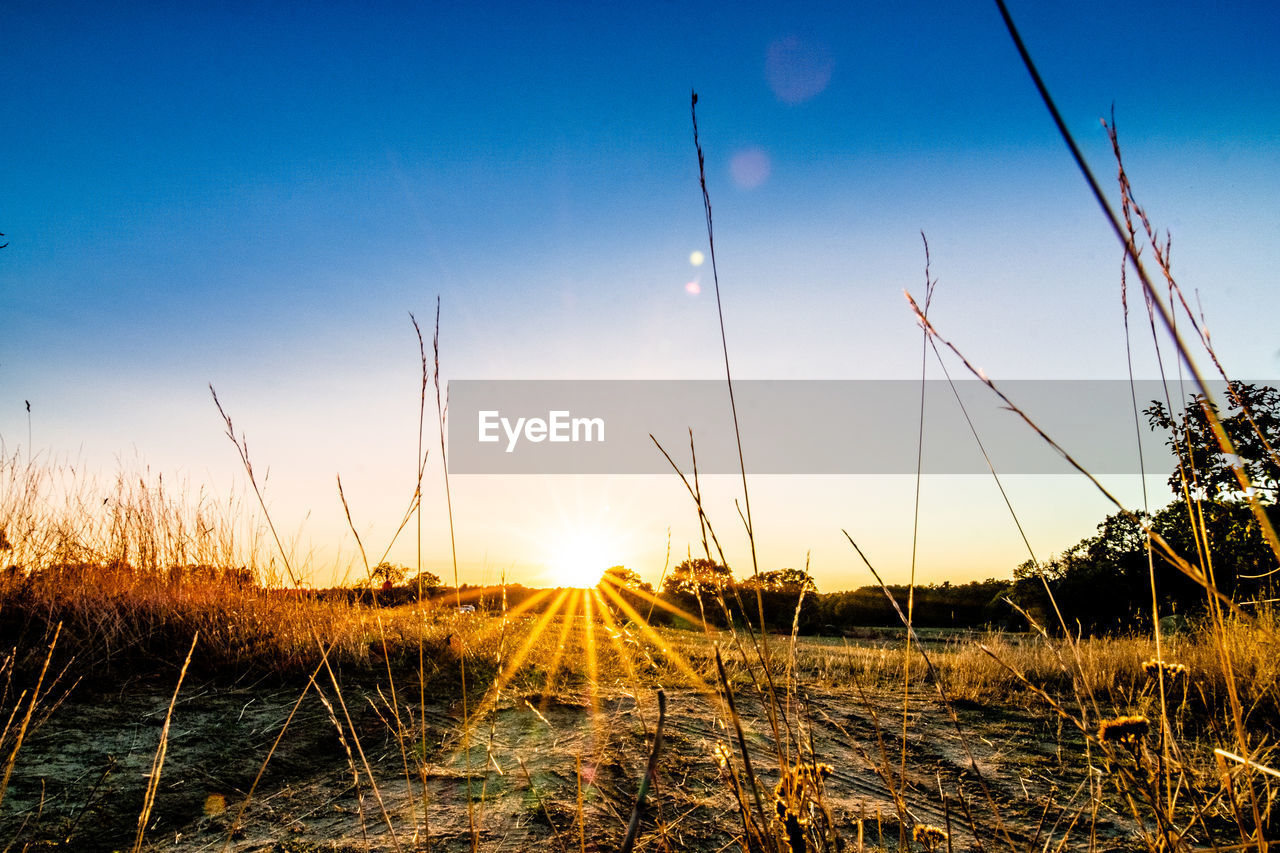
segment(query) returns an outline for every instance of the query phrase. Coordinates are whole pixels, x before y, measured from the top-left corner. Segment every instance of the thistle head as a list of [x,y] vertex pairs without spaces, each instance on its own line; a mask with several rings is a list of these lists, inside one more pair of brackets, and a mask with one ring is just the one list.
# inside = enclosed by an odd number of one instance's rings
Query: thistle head
[[930,853],[941,848],[947,840],[948,836],[945,830],[935,826],[926,824],[916,824],[912,830],[912,840],[921,845]]
[[1150,722],[1147,717],[1139,715],[1133,715],[1104,720],[1100,725],[1098,731],[1099,740],[1106,743],[1117,743],[1129,746],[1136,745],[1146,734],[1150,726]]

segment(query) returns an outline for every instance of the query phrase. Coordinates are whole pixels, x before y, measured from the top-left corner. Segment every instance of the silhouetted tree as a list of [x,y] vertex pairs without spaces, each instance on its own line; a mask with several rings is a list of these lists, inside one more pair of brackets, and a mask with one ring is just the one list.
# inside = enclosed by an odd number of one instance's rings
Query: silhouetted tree
[[[1046,583],[1070,631],[1107,632],[1146,629],[1152,620],[1151,571],[1155,573],[1156,594],[1162,616],[1170,612],[1193,613],[1205,607],[1206,589],[1156,552],[1149,566],[1143,514],[1115,513],[1099,524],[1097,534],[1082,540],[1061,554],[1037,565],[1026,562],[1016,569],[1013,599],[1049,630],[1061,630],[1045,587]],[[1203,523],[1203,539],[1208,541],[1217,591],[1242,601],[1270,593],[1267,585],[1276,561],[1249,506],[1238,500],[1201,500],[1194,508],[1197,527]],[[1150,518],[1150,527],[1191,563],[1198,563],[1197,535],[1186,504],[1174,501]],[[1268,505],[1273,524],[1280,522],[1280,512]]]
[[602,580],[617,588],[624,589],[642,589],[648,592],[652,592],[652,586],[643,580],[638,573],[631,569],[619,565],[606,569],[602,576]]
[[435,573],[427,570],[423,570],[408,580],[408,586],[416,592],[420,585],[424,595],[432,592],[442,586],[442,579]]
[[1145,590],[1145,611],[1149,616],[1150,600],[1146,552],[1146,535],[1141,516],[1137,518],[1117,512],[1100,523],[1094,536],[1083,539],[1059,555],[1035,565],[1029,561],[1016,568],[1013,599],[1036,621],[1049,630],[1061,630],[1057,613],[1061,613],[1069,631],[1116,631],[1139,626],[1142,616]]
[[1280,472],[1280,404],[1280,391],[1270,386],[1261,386],[1231,381],[1226,396],[1227,411],[1218,411],[1219,419],[1236,452],[1234,461],[1224,454],[1212,430],[1203,395],[1195,394],[1180,414],[1175,416],[1158,400],[1144,411],[1152,428],[1168,431],[1167,443],[1180,461],[1168,481],[1175,494],[1182,497],[1183,480],[1198,491],[1192,497],[1231,501],[1243,497],[1232,463],[1238,461],[1264,503],[1275,503]]
[[404,579],[408,570],[404,566],[387,561],[383,561],[371,569],[370,573],[372,581],[375,586],[382,586],[387,584],[396,585]]
[[733,580],[731,571],[725,566],[705,558],[696,558],[686,560],[677,566],[667,577],[663,584],[662,592],[669,594],[715,595],[723,591]]
[[811,576],[806,571],[789,568],[763,572],[758,575],[745,579],[739,586],[745,589],[753,589],[758,588],[764,591],[799,593],[802,589],[811,594],[817,592],[817,587]]
[[[1036,565],[1029,561],[1015,570],[1015,599],[1047,628],[1059,627],[1052,605],[1055,601],[1069,630],[1122,631],[1148,627],[1152,616],[1152,571],[1160,613],[1196,611],[1205,605],[1207,592],[1156,552],[1148,564],[1146,524],[1191,564],[1201,563],[1204,543],[1208,544],[1216,590],[1241,600],[1269,593],[1276,562],[1232,468],[1236,464],[1246,472],[1274,525],[1280,520],[1275,505],[1280,468],[1274,449],[1280,446],[1280,390],[1232,381],[1219,419],[1237,454],[1225,455],[1212,431],[1205,398],[1196,394],[1177,416],[1156,400],[1145,411],[1152,430],[1164,430],[1178,461],[1167,482],[1179,499],[1152,515],[1119,513],[1107,517],[1098,527],[1098,533],[1077,543],[1059,556]],[[1188,506],[1184,498],[1184,482],[1193,505]]]

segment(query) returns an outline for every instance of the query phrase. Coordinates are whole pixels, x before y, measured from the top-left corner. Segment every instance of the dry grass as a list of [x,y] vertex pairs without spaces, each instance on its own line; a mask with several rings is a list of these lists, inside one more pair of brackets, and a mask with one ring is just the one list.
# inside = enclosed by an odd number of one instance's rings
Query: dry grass
[[[864,640],[772,637],[740,622],[732,631],[656,629],[625,607],[604,610],[610,595],[562,597],[551,610],[471,617],[427,602],[389,610],[282,589],[281,579],[298,577],[269,517],[256,518],[239,500],[219,501],[132,472],[103,487],[66,466],[10,458],[0,459],[0,642],[12,651],[0,662],[0,755],[5,761],[0,803],[25,743],[77,684],[196,679],[223,685],[291,684],[302,691],[226,833],[229,845],[259,783],[304,698],[314,690],[341,744],[360,811],[364,849],[373,849],[362,805],[370,792],[394,849],[431,844],[427,695],[460,699],[468,846],[479,849],[488,777],[473,791],[472,742],[481,743],[494,767],[498,707],[518,700],[536,711],[561,694],[586,695],[596,719],[602,694],[641,696],[660,686],[681,685],[703,693],[715,734],[695,748],[716,756],[739,823],[728,843],[748,853],[855,849],[952,850],[963,829],[984,849],[1099,849],[1100,815],[1122,816],[1130,830],[1124,844],[1146,850],[1267,849],[1277,794],[1276,733],[1280,715],[1280,644],[1275,613],[1248,614],[1218,594],[1208,562],[1214,546],[1203,532],[1200,555],[1179,555],[1155,539],[1152,548],[1206,587],[1205,624],[1178,636],[1071,637],[1070,631],[952,637],[914,632],[907,600],[902,631]],[[1015,825],[997,788],[963,711],[1015,707],[1058,726],[1057,775],[1079,787],[1055,824]],[[842,821],[830,804],[840,777],[815,746],[817,725],[802,694],[822,688],[859,697],[879,745],[863,756],[887,790],[896,814],[869,838],[870,820]],[[966,775],[921,794],[919,768],[907,766],[911,719],[928,691],[953,731]],[[370,736],[358,720],[366,699],[401,760],[410,826],[397,825],[362,741]],[[654,781],[665,746],[655,732],[623,848],[678,849],[677,819],[644,815],[639,803]],[[174,687],[138,821],[135,849],[140,849],[156,798],[178,686]],[[1180,295],[1145,215],[1135,207],[1122,169],[1127,257],[1137,264],[1135,209],[1172,292]],[[579,757],[574,768],[577,847],[587,848],[583,768]],[[701,504],[696,468],[688,484],[712,559],[720,544]],[[425,452],[419,450],[417,487],[401,529],[420,511]],[[743,461],[742,519],[754,562],[755,546]],[[1153,320],[1168,312],[1139,266]],[[967,361],[918,310],[925,336]],[[924,799],[939,800],[944,827],[920,818]],[[900,698],[901,727],[873,696]],[[545,801],[537,802],[562,849],[569,849]],[[702,188],[714,272],[711,208],[704,177]],[[252,482],[247,449],[223,415]],[[420,332],[424,409],[430,371]],[[753,732],[742,710],[750,702],[762,712]],[[443,436],[437,349],[434,377]],[[404,698],[406,685],[417,687],[417,706]],[[1017,405],[979,375],[1015,412]],[[1193,365],[1184,343],[1176,357]]]
[[[271,562],[260,557],[261,538],[252,518],[233,518],[234,502],[215,507],[201,495],[194,501],[170,494],[159,480],[150,484],[138,477],[121,475],[107,491],[63,468],[51,468],[0,459],[0,524],[11,547],[3,553],[7,567],[0,575],[0,642],[14,650],[13,668],[23,673],[38,665],[48,641],[61,626],[56,660],[80,676],[100,680],[154,676],[174,670],[176,649],[184,648],[197,633],[202,637],[191,666],[193,674],[231,682],[309,673],[318,659],[312,632],[319,629],[337,662],[368,666],[380,655],[379,612],[339,598],[321,598],[301,590],[284,590],[269,584],[279,576]],[[406,654],[421,642],[431,649],[442,648],[451,628],[447,614],[443,618],[394,620],[392,652]]]
[[[53,713],[77,679],[173,683],[182,664],[180,650],[200,638],[190,661],[191,677],[204,683],[302,685],[320,666],[319,635],[332,667],[342,674],[325,692],[362,786],[391,784],[387,779],[371,782],[339,703],[345,693],[413,684],[420,674],[432,697],[457,697],[464,659],[472,686],[474,736],[481,745],[501,699],[543,708],[566,695],[640,695],[660,686],[706,690],[712,713],[732,721],[716,692],[765,697],[774,683],[781,741],[791,744],[786,765],[775,767],[768,750],[750,776],[793,780],[778,793],[761,789],[758,809],[745,768],[738,767],[737,784],[756,845],[798,842],[797,828],[820,826],[829,841],[840,824],[824,812],[830,780],[815,777],[823,756],[801,747],[811,726],[787,697],[811,690],[884,696],[903,685],[906,670],[901,631],[878,630],[861,639],[792,637],[769,639],[768,678],[745,633],[645,628],[620,613],[587,621],[577,604],[549,617],[544,613],[458,615],[452,606],[379,608],[263,587],[246,576],[240,553],[219,565],[178,563],[203,546],[175,530],[142,529],[200,516],[140,485],[132,490],[117,487],[106,504],[92,494],[61,502],[31,487],[10,492],[3,509],[8,532],[25,507],[44,507],[38,522],[58,531],[40,551],[22,534],[5,533],[13,551],[36,567],[9,570],[0,587],[0,629],[11,652],[2,672],[8,685],[0,710],[12,721],[0,742],[0,756],[20,762],[22,721],[33,731]],[[1219,839],[1235,808],[1248,826],[1243,775],[1265,776],[1224,753],[1268,767],[1267,742],[1242,745],[1232,736],[1231,694],[1223,672],[1230,672],[1249,732],[1275,730],[1280,681],[1274,617],[1265,613],[1260,621],[1226,617],[1220,635],[1207,626],[1162,640],[1163,661],[1184,665],[1187,676],[1170,676],[1163,715],[1157,685],[1144,665],[1155,657],[1154,639],[1145,635],[1070,639],[1034,634],[923,634],[911,654],[927,653],[933,673],[914,663],[915,691],[940,688],[949,701],[971,708],[1012,708],[1084,723],[1075,737],[1112,769],[1109,779],[1121,788],[1096,787],[1096,803],[1132,803],[1138,818],[1164,807],[1170,824],[1187,825],[1200,809],[1192,837],[1207,820]],[[416,706],[382,703],[384,723],[404,752],[407,777],[415,777]],[[1145,737],[1113,744],[1096,731],[1103,719],[1130,716],[1153,720]],[[1150,791],[1149,776],[1164,774],[1181,793],[1171,809]],[[20,476],[6,468],[7,482],[52,483],[55,477],[23,467]],[[891,790],[896,788],[894,761],[870,756]],[[1257,793],[1263,824],[1269,823],[1270,789]],[[723,745],[729,765],[745,752],[730,739]],[[991,820],[979,814],[975,834],[994,832]],[[1164,730],[1172,747],[1167,762],[1158,760]],[[895,744],[891,719],[881,718],[882,737]],[[638,832],[642,848],[661,827]],[[723,679],[716,664],[717,648],[725,649]],[[908,837],[916,823],[894,818]],[[139,566],[120,560],[134,554]]]

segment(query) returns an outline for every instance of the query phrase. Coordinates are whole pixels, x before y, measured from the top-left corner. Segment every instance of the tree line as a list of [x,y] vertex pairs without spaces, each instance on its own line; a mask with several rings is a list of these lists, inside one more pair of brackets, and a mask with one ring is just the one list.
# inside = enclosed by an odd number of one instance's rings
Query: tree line
[[[1160,537],[1212,581],[1215,590],[1245,609],[1271,609],[1279,600],[1277,555],[1267,540],[1259,514],[1275,529],[1280,526],[1280,453],[1280,392],[1274,387],[1230,381],[1221,409],[1197,393],[1179,410],[1155,400],[1144,411],[1150,429],[1162,432],[1177,462],[1166,480],[1175,500],[1155,512],[1117,512],[1102,520],[1095,533],[1045,561],[1028,560],[1013,570],[1013,579],[921,586],[914,589],[913,621],[921,627],[977,628],[984,627],[1028,628],[1032,621],[1052,631],[1066,630],[1088,634],[1147,631],[1154,618],[1196,619],[1205,612],[1208,600],[1206,587],[1149,546],[1149,533]],[[845,632],[856,626],[901,624],[898,614],[881,588],[869,586],[847,592],[819,594],[806,574],[790,569],[764,573],[759,579],[735,583],[725,568],[700,559],[683,563],[663,585],[663,595],[686,605],[710,599],[719,591],[727,606],[715,608],[709,617],[721,621],[736,611],[758,620],[762,603],[766,624],[788,625],[800,601],[797,625],[802,632]],[[1210,417],[1212,411],[1235,452],[1224,453]],[[902,585],[887,589],[904,609],[911,591]],[[1241,488],[1241,474],[1252,484],[1248,492]],[[760,602],[749,601],[759,588]]]

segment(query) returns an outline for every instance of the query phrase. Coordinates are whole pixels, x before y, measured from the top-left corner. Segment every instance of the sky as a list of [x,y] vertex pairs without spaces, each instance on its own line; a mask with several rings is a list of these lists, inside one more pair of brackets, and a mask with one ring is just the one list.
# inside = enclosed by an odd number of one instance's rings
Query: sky
[[[938,286],[930,318],[994,379],[1120,379],[1127,375],[1119,293],[1120,253],[1025,73],[993,3],[308,4],[7,3],[0,40],[4,132],[0,141],[0,419],[5,458],[74,466],[87,482],[140,473],[217,495],[244,495],[246,478],[209,395],[210,383],[248,441],[272,516],[316,584],[341,575],[356,553],[335,485],[338,474],[365,547],[415,565],[415,536],[392,537],[415,485],[420,374],[413,311],[430,341],[439,297],[441,379],[717,379],[725,373],[716,306],[708,249],[688,102],[696,89],[728,349],[735,377],[763,379],[909,379],[921,376],[921,336],[901,293],[924,287],[923,230]],[[1012,12],[1068,123],[1114,198],[1115,167],[1100,119],[1114,111],[1137,198],[1172,239],[1175,274],[1200,302],[1227,370],[1250,379],[1280,375],[1280,338],[1270,306],[1280,250],[1280,14],[1271,3],[1013,3]],[[557,565],[580,557],[633,567],[650,580],[700,546],[696,513],[677,477],[455,475],[450,484],[461,581],[554,583]],[[808,565],[823,591],[871,582],[840,531],[845,527],[891,582],[910,575],[915,478],[769,476],[748,477],[761,569]],[[917,578],[927,582],[1007,576],[1028,554],[990,478],[929,476],[922,481]],[[1005,485],[1040,557],[1088,536],[1110,508],[1087,484],[1064,477],[1013,476]],[[449,520],[438,448],[429,457],[423,503],[423,566],[451,577]],[[704,481],[707,509],[739,577],[752,563],[736,508],[741,480],[718,476]],[[1158,376],[1150,337],[1134,338],[1135,375]],[[1142,501],[1139,477],[1107,481],[1133,506]],[[1151,477],[1153,500],[1164,501],[1163,474]],[[913,430],[918,411],[892,414]]]

